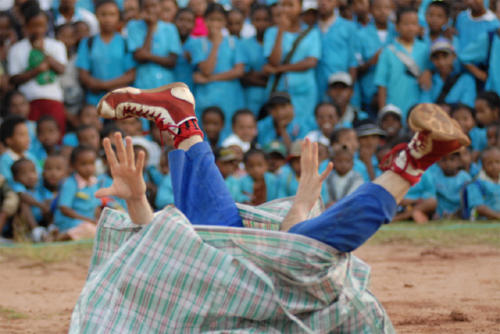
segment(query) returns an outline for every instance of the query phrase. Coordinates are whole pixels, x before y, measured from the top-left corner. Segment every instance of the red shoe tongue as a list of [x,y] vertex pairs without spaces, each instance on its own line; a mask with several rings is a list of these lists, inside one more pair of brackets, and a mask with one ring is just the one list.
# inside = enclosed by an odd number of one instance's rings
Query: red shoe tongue
[[411,162],[414,167],[420,169],[425,170],[433,164],[438,161],[444,156],[457,150],[462,146],[457,140],[449,141],[443,141],[433,140],[432,145],[432,151],[419,159],[412,159]]

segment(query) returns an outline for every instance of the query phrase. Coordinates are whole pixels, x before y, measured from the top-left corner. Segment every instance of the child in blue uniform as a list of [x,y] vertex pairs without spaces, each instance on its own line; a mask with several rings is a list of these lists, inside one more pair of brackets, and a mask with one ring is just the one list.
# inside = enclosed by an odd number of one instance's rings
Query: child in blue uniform
[[134,61],[132,56],[127,47],[126,40],[119,34],[118,29],[120,18],[120,13],[117,4],[112,0],[105,0],[98,2],[96,9],[96,14],[100,27],[100,33],[90,37],[81,41],[79,45],[76,65],[79,70],[79,78],[83,85],[87,88],[86,103],[96,105],[106,92],[121,87],[126,86],[133,82],[135,77]]
[[220,172],[223,179],[234,201],[242,203],[247,202],[251,199],[248,196],[242,193],[241,188],[241,183],[239,178],[235,177],[235,173],[238,168],[238,157],[231,148],[219,148],[214,152],[215,158],[215,163]]
[[161,173],[160,178],[160,182],[156,183],[158,186],[154,204],[155,204],[156,209],[163,209],[166,205],[174,203],[173,191],[168,158],[168,153],[172,150],[168,149],[164,152],[162,154],[160,165]]
[[278,198],[278,182],[276,178],[273,174],[268,172],[268,167],[265,154],[263,151],[256,149],[252,149],[245,154],[244,157],[245,170],[247,171],[248,175],[240,179],[241,193],[249,199],[249,203],[253,205],[258,205],[271,200]]
[[96,230],[96,219],[101,201],[94,196],[99,186],[98,180],[95,176],[95,166],[96,154],[93,149],[83,146],[79,146],[72,151],[70,161],[71,167],[75,170],[74,174],[67,178],[62,185],[60,192],[57,211],[54,218],[54,222],[60,233],[59,238],[61,240],[90,238],[94,237]]
[[483,168],[479,174],[478,179],[477,179],[467,186],[467,200],[469,209],[472,213],[472,218],[500,219],[500,149],[497,147],[491,147],[482,152],[482,164]]
[[243,39],[241,41],[244,51],[247,56],[247,61],[245,73],[241,80],[244,88],[246,107],[252,111],[257,116],[260,109],[267,99],[267,95],[266,88],[268,77],[262,70],[266,62],[263,45],[264,41],[264,33],[271,23],[271,16],[270,11],[267,6],[261,5],[252,8],[251,15],[252,23],[256,30],[255,36]]
[[484,127],[486,127],[492,124],[497,123],[500,119],[500,97],[496,93],[489,91],[479,93],[475,102],[476,118],[477,122]]
[[420,182],[410,188],[410,189],[400,204],[400,211],[395,217],[394,221],[401,221],[412,220],[420,224],[428,222],[432,217],[437,207],[436,188],[433,177],[432,171],[428,169],[422,176]]
[[436,211],[440,218],[456,218],[460,217],[461,205],[461,193],[464,187],[471,179],[470,175],[464,171],[459,169],[461,161],[459,153],[455,152],[444,157],[438,162],[439,168],[434,169],[433,178],[436,189],[437,201],[438,202]]
[[43,166],[45,160],[49,154],[56,151],[59,147],[59,143],[61,139],[61,133],[57,123],[53,117],[47,115],[41,117],[37,122],[37,140],[33,141],[31,146],[29,150],[32,155],[37,159],[39,166]]
[[[264,68],[265,72],[272,75],[268,83],[268,92],[285,91],[289,93],[296,113],[295,117],[305,128],[306,133],[315,127],[313,114],[316,101],[320,100],[320,94],[324,92],[317,84],[315,70],[319,60],[322,56],[321,51],[321,37],[319,29],[303,26],[300,19],[301,11],[301,2],[297,0],[281,0],[282,13],[280,22],[277,27],[272,27],[266,30],[264,37],[264,54],[268,61]],[[288,63],[284,62],[291,51],[293,45],[301,35],[305,35],[296,48]]]
[[384,49],[379,58],[376,70],[375,79],[375,84],[379,87],[378,96],[378,104],[380,109],[389,104],[393,104],[400,108],[403,114],[403,121],[405,121],[410,107],[419,102],[420,96],[422,91],[420,82],[423,82],[423,75],[429,67],[429,50],[424,43],[416,39],[418,31],[418,17],[415,9],[404,8],[397,13],[397,18],[396,23],[399,36],[394,42]]
[[471,145],[473,152],[473,160],[477,161],[480,152],[484,150],[487,146],[487,142],[486,129],[482,128],[476,126],[476,122],[474,118],[474,110],[470,107],[466,105],[461,104],[457,104],[451,109],[450,116],[455,119],[459,123],[463,130],[469,137],[471,141]]
[[174,72],[173,70],[176,64],[177,57],[182,53],[182,48],[178,32],[175,26],[171,23],[167,23],[159,20],[160,10],[159,0],[144,0],[141,8],[145,16],[145,20],[133,20],[129,22],[126,28],[128,33],[127,40],[128,50],[133,53],[134,58],[139,64],[136,69],[136,73],[134,86],[138,88],[154,88],[171,83],[175,80]]
[[194,27],[195,14],[188,8],[181,8],[177,13],[174,22],[177,28],[182,46],[183,51],[178,57],[174,71],[176,81],[184,82],[189,86],[191,90],[194,90],[193,73],[193,67],[191,63],[193,49],[193,37],[191,37],[191,33]]
[[436,70],[432,77],[432,86],[430,90],[424,90],[421,101],[430,102],[440,104],[446,103],[450,104],[463,103],[473,108],[476,96],[476,83],[473,77],[467,73],[454,72],[454,65],[456,58],[455,49],[449,40],[444,38],[438,38],[432,43],[430,58]]
[[[198,113],[209,106],[219,106],[223,111],[226,119],[230,119],[235,111],[243,108],[244,104],[243,90],[239,81],[244,72],[245,57],[239,39],[233,36],[223,36],[222,31],[226,24],[226,13],[223,7],[218,4],[210,4],[205,13],[205,21],[209,30],[209,36],[197,38],[193,51],[193,57],[192,62],[196,69],[193,78],[196,85],[196,90],[195,95],[198,101],[197,106]],[[223,139],[232,131],[229,123],[227,121],[221,135]]]
[[500,23],[495,14],[484,6],[484,2],[481,0],[472,0],[467,2],[468,8],[467,10],[461,12],[456,19],[456,27],[458,35],[459,49],[459,53],[464,50],[467,46],[483,33],[494,30],[500,27]]

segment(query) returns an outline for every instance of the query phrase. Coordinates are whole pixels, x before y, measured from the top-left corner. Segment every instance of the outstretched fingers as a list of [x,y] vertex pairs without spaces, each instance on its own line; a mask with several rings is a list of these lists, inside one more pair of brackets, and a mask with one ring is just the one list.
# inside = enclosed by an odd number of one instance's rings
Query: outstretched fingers
[[103,145],[105,152],[107,161],[110,168],[112,173],[118,164],[118,162],[115,153],[112,148],[111,142],[109,138],[104,138],[103,141]]
[[114,136],[114,142],[118,158],[119,164],[127,164],[127,160],[125,148],[123,142],[122,136],[120,132],[116,132]]
[[126,141],[126,148],[127,162],[128,166],[134,170],[135,170],[135,155],[133,147],[132,138],[127,136],[125,139]]
[[333,165],[334,166],[332,162],[329,162],[326,169],[320,174],[320,182],[322,183],[326,179],[333,169]]
[[135,169],[136,169],[136,173],[140,174],[142,178],[142,174],[145,162],[145,152],[141,150],[138,154],[137,161]]

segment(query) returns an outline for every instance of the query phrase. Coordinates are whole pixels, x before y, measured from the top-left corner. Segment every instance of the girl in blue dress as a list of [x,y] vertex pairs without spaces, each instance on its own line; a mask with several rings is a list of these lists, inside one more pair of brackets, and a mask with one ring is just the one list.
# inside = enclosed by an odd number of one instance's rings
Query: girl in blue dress
[[[199,113],[206,108],[210,106],[219,106],[223,111],[226,119],[231,119],[235,111],[244,108],[243,90],[239,80],[244,75],[245,57],[239,39],[232,36],[223,36],[222,31],[226,25],[226,12],[221,5],[214,3],[209,5],[205,13],[205,19],[209,32],[208,36],[197,39],[194,47],[192,63],[196,68],[193,78],[196,85],[197,112]],[[230,122],[226,122],[221,138],[225,138],[231,131]]]
[[[264,54],[268,61],[263,70],[272,76],[268,83],[268,91],[285,91],[289,93],[296,113],[296,119],[310,129],[315,128],[314,119],[314,112],[315,102],[319,99],[315,74],[315,69],[321,54],[321,39],[319,30],[309,28],[300,22],[301,4],[300,0],[281,0],[281,7],[282,13],[278,26],[269,28],[264,35]],[[305,34],[287,64],[283,62],[289,53],[296,39],[303,34]],[[275,85],[275,80],[280,77]]]
[[193,73],[193,67],[191,63],[192,55],[193,42],[195,38],[190,36],[194,27],[195,16],[192,10],[188,8],[183,8],[178,11],[174,21],[175,24],[179,33],[180,40],[182,44],[182,53],[178,58],[174,70],[176,81],[184,82],[189,86],[191,90],[194,90]]

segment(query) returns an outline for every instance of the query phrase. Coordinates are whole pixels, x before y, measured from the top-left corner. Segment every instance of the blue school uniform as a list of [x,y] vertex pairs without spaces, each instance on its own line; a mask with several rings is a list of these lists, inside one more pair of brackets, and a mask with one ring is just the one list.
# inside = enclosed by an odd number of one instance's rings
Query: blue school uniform
[[357,29],[354,23],[341,17],[340,15],[336,15],[335,20],[332,25],[328,28],[326,32],[321,32],[321,53],[316,71],[317,75],[318,89],[320,96],[319,98],[322,99],[327,89],[328,83],[328,79],[333,73],[340,72],[349,72],[349,69],[358,65],[355,56],[355,37],[357,33]]
[[[292,103],[295,111],[295,118],[306,128],[306,133],[315,128],[314,114],[314,110],[316,103],[320,97],[318,93],[315,69],[313,68],[308,70],[299,72],[288,72],[282,74],[277,86],[277,91],[285,91],[290,94]],[[322,55],[321,50],[321,37],[319,29],[314,28],[302,40],[296,49],[289,63],[293,64],[304,60],[311,57],[320,60]],[[264,55],[267,59],[271,54],[274,46],[278,31],[277,27],[272,27],[266,30],[264,37]],[[291,49],[294,42],[301,33],[296,33],[284,32],[282,39],[282,54],[281,61],[285,60],[284,59]],[[271,76],[268,82],[267,89],[269,93],[274,85],[275,76]]]
[[[494,91],[500,95],[500,37],[498,34],[494,34],[490,44],[490,36],[486,32],[480,35],[463,50],[459,55],[460,60],[465,64],[470,63],[477,65],[484,64],[489,58],[488,76],[485,87],[485,89]],[[488,49],[490,53],[488,56]]]
[[62,143],[64,146],[77,147],[79,143],[78,138],[75,132],[70,132],[68,133],[67,133],[63,136]]
[[500,23],[498,19],[493,12],[487,9],[487,13],[480,18],[473,18],[470,10],[465,10],[460,13],[457,17],[456,22],[456,27],[458,34],[459,46],[458,53],[460,54],[469,44],[477,39],[477,37],[483,33],[494,30],[500,27]]
[[[288,169],[284,169],[278,180],[278,189],[277,198],[283,198],[293,196],[295,196],[299,185],[299,181],[295,173],[291,167],[286,168]],[[326,183],[323,183],[321,191],[321,195],[322,201],[326,204],[329,199]]]
[[[445,98],[445,103],[450,104],[462,103],[473,108],[475,103],[476,95],[476,83],[474,78],[469,73],[462,73]],[[430,102],[435,103],[440,95],[445,83],[442,78],[438,73],[434,73],[432,77],[432,86],[430,90],[422,92],[421,102]]]
[[[197,84],[195,90],[197,113],[199,120],[203,110],[210,106],[219,106],[223,111],[226,119],[225,126],[221,134],[221,138],[224,138],[231,133],[231,118],[235,111],[244,107],[244,96],[242,87],[238,79],[226,81],[215,81],[204,84]],[[225,36],[219,47],[215,67],[213,72],[214,74],[226,72],[232,69],[238,64],[244,64],[246,59],[239,39],[233,36]],[[212,45],[211,41],[205,37],[200,37],[194,41],[192,60],[193,66],[196,66],[207,59],[211,51]]]
[[[157,56],[167,57],[172,53],[180,56],[182,52],[182,47],[177,29],[173,24],[161,21],[158,21],[152,40],[151,53]],[[143,89],[147,89],[156,88],[171,83],[175,81],[175,77],[173,69],[167,68],[153,62],[148,62],[144,63],[139,63],[136,68],[136,76],[134,86]],[[142,20],[132,20],[127,25],[127,45],[130,52],[134,52],[143,46],[148,30],[147,24]]]
[[157,209],[161,209],[165,207],[166,205],[170,204],[174,204],[174,197],[172,185],[172,182],[170,174],[165,174],[167,175],[163,175],[163,177],[160,184],[159,184],[155,200],[155,206]]
[[[244,52],[247,57],[247,60],[245,72],[253,71],[258,72],[262,71],[263,66],[267,63],[264,53],[264,49],[263,44],[260,43],[255,36],[241,40],[241,42]],[[265,87],[255,86],[246,86],[244,89],[245,101],[246,107],[252,111],[257,116],[262,105],[266,102],[268,95]]]
[[[267,116],[267,117],[257,122],[257,127],[258,131],[257,140],[259,144],[263,147],[268,144],[274,140],[282,140],[281,137],[278,137],[274,124],[274,120],[271,116]],[[307,133],[307,130],[305,130],[303,125],[295,117],[287,127],[287,132],[289,135],[291,140],[294,141],[298,139],[304,138]]]
[[469,210],[473,210],[482,205],[486,206],[490,209],[495,211],[500,212],[500,184],[479,178],[467,186],[467,199]]
[[486,128],[482,128],[474,127],[469,131],[468,135],[471,140],[471,145],[474,151],[483,151],[488,145],[487,134],[487,130]]
[[[75,8],[82,8],[87,10],[93,13],[95,13],[95,8],[94,1],[92,0],[77,0],[75,6]],[[58,9],[60,4],[60,0],[53,0],[52,5],[52,9],[55,11],[59,10]],[[114,0],[114,1],[118,6],[121,12],[123,9],[123,4],[124,0]]]
[[[193,80],[193,70],[194,66],[190,63],[193,56],[194,50],[193,50],[195,38],[190,36],[182,45],[182,53],[178,56],[175,68],[174,69],[175,80],[178,81],[183,82],[188,85],[191,91],[194,91],[195,86]],[[186,58],[189,54],[190,59]]]
[[[134,67],[135,63],[133,59],[132,53],[128,51],[126,40],[120,34],[116,33],[109,42],[102,41],[100,34],[84,39],[79,44],[76,63],[76,67],[89,72],[91,76],[100,80],[107,81],[118,78]],[[97,105],[100,99],[107,93],[104,91],[98,93],[86,91],[86,101],[88,104]]]
[[[387,36],[385,41],[381,41],[375,24],[370,24],[360,29],[357,34],[356,55],[360,63],[367,63],[378,51],[394,41],[397,35],[394,24],[392,22],[388,22],[387,27]],[[376,66],[373,66],[359,77],[359,86],[362,104],[370,104],[377,91],[377,87],[374,82]]]
[[89,185],[79,189],[75,175],[72,175],[66,179],[62,185],[59,196],[58,208],[54,217],[54,222],[59,231],[63,233],[70,229],[78,226],[81,222],[81,220],[68,217],[62,214],[59,208],[63,206],[70,208],[79,214],[93,220],[96,208],[101,204],[101,201],[94,196],[95,192],[99,189],[99,182],[89,186]]
[[[12,164],[20,158],[16,154],[9,150],[0,155],[0,174],[3,175],[11,187],[14,183],[13,176],[11,170]],[[32,161],[35,165],[38,175],[40,176],[42,172],[41,167],[36,158],[28,151],[24,152],[24,157]]]
[[[39,202],[41,202],[44,200],[41,198],[41,194],[39,191],[39,186],[38,185],[33,189],[27,189],[23,184],[16,182],[14,182],[11,189],[17,193],[25,193],[29,195],[34,199]],[[41,222],[42,218],[42,212],[40,208],[35,206],[31,206],[31,210],[34,218],[37,223]]]
[[427,169],[423,174],[419,182],[410,188],[405,198],[410,200],[429,199],[435,199],[437,195],[436,194],[436,187],[434,183],[433,175],[431,171]]
[[461,193],[465,184],[471,180],[470,175],[464,171],[460,171],[456,176],[445,176],[440,168],[433,173],[433,181],[435,185],[438,204],[437,207],[437,214],[441,217],[446,214],[455,214],[461,207]]
[[242,193],[241,188],[240,179],[233,176],[229,176],[224,179],[224,181],[234,201],[237,202],[244,203],[250,201],[250,198],[246,195]]
[[[273,200],[278,198],[278,179],[272,173],[266,172],[264,175],[264,179],[266,186],[266,202]],[[250,199],[253,195],[254,181],[250,175],[246,175],[240,179],[240,187],[242,196],[245,196]]]
[[[410,107],[421,101],[420,98],[422,92],[417,79],[407,71],[407,67],[402,63],[393,51],[387,47],[381,52],[375,74],[375,85],[387,88],[387,97],[386,104],[393,104],[400,108],[403,114],[403,123],[406,119],[406,116]],[[429,68],[429,50],[425,44],[415,38],[411,54],[397,41],[391,44],[399,51],[404,53],[412,58],[419,67],[422,72]]]

